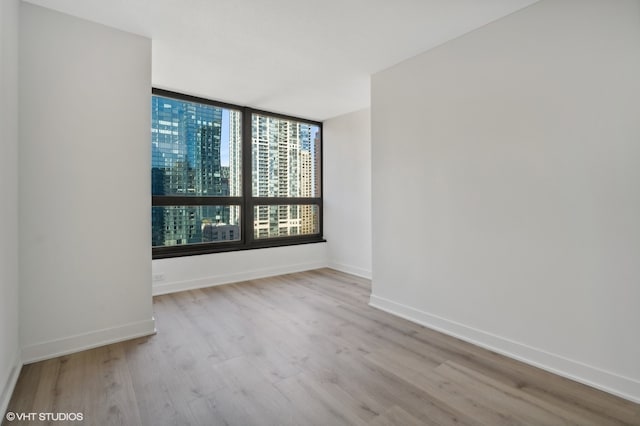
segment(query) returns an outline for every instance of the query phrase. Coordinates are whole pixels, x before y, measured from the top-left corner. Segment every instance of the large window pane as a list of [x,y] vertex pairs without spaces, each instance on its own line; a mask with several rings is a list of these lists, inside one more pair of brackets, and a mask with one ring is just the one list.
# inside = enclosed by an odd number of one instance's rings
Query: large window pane
[[152,92],[152,189],[152,242],[154,259],[322,241],[321,153],[322,123],[268,112],[155,88]]
[[320,129],[319,125],[254,113],[252,117],[252,193],[254,197],[320,197]]
[[254,207],[254,238],[258,239],[302,235],[318,234],[319,230],[319,205],[260,205]]
[[215,196],[241,196],[241,111],[153,95],[152,103],[152,195]]
[[152,242],[155,247],[241,240],[239,221],[240,206],[233,205],[231,206],[152,206]]

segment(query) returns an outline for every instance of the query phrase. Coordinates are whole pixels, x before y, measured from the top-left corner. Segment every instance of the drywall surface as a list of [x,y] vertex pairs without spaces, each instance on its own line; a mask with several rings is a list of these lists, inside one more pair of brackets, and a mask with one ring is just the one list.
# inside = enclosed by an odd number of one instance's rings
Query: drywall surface
[[20,9],[19,176],[19,212],[20,332],[23,360],[27,362],[153,332],[151,288],[150,205],[150,126],[151,40],[22,2]]
[[640,2],[632,0],[546,0],[372,76],[373,235],[373,305],[625,397],[640,403],[640,284],[640,142]]
[[19,0],[2,0],[0,4],[0,129],[2,154],[0,156],[0,197],[2,204],[0,211],[0,221],[3,225],[2,237],[0,239],[0,416],[3,416],[19,373],[21,364],[19,351],[18,304],[19,290],[18,279],[18,115],[18,34]]
[[165,294],[179,291],[231,283],[277,275],[315,269],[327,266],[326,253],[326,242],[300,245],[210,254],[204,255],[153,260],[153,295]]
[[328,244],[328,259],[330,267],[371,279],[371,133],[370,108],[326,120],[323,125],[324,189],[324,231]]

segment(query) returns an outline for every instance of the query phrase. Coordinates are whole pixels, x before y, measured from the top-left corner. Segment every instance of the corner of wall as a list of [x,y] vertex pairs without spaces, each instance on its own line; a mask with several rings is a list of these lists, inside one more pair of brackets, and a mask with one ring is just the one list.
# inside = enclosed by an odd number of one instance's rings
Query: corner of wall
[[8,406],[12,396],[20,374],[23,363],[20,357],[20,351],[18,350],[15,355],[13,364],[7,376],[7,380],[2,389],[0,395],[0,413],[4,418],[4,414]]
[[357,266],[349,265],[342,263],[338,260],[332,260],[328,262],[328,267],[335,270],[353,275],[363,278],[371,280],[372,278],[372,271],[369,269],[365,269]]
[[371,199],[371,109],[367,108],[330,119],[324,123],[324,143],[325,173],[324,177],[325,199],[325,235],[328,241],[328,249],[329,267],[368,279],[372,276],[371,254],[372,250]]
[[0,5],[0,130],[2,136],[2,155],[0,159],[0,196],[4,202],[0,214],[0,221],[4,226],[3,237],[0,243],[0,314],[0,415],[4,416],[22,367],[19,348],[18,309],[19,286],[18,261],[16,249],[18,242],[18,144],[18,90],[19,72],[18,68],[19,20],[20,0],[1,0]]

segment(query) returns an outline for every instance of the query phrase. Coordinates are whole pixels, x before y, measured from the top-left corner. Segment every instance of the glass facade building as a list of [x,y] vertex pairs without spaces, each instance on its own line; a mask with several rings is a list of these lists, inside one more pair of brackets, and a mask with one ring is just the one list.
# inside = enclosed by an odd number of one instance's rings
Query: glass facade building
[[[203,197],[240,195],[241,186],[239,164],[241,145],[239,129],[240,111],[157,96],[152,96],[152,196],[198,196]],[[152,211],[152,246],[191,244],[204,242],[239,239],[240,233],[238,218],[239,212],[236,206],[153,206]],[[218,228],[224,228],[225,232],[213,232]]]

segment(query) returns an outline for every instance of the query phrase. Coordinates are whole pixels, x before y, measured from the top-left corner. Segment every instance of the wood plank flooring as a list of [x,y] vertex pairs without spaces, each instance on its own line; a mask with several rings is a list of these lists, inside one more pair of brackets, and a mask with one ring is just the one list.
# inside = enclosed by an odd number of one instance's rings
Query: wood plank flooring
[[[370,282],[328,269],[318,270],[156,297],[153,302],[159,334],[24,366],[8,410],[19,413],[46,412],[80,412],[88,425],[403,425],[640,425],[640,406],[457,340],[369,307]],[[9,422],[4,419],[3,425],[26,424],[30,422]]]

